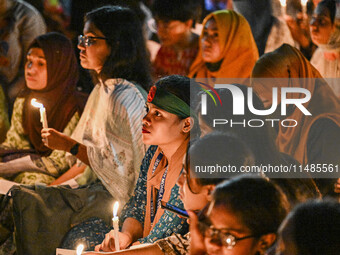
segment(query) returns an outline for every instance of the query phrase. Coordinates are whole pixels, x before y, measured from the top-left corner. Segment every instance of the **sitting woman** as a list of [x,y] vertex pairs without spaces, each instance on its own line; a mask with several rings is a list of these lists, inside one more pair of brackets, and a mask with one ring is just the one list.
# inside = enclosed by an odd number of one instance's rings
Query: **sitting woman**
[[[78,36],[78,47],[80,51],[80,62],[83,68],[91,70],[94,80],[97,84],[90,95],[81,119],[71,137],[63,134],[51,128],[42,130],[42,137],[45,145],[51,148],[69,152],[91,168],[86,170],[83,177],[79,182],[88,182],[93,171],[113,197],[124,205],[132,194],[139,172],[139,167],[145,153],[145,147],[142,141],[142,129],[140,124],[145,113],[144,107],[145,103],[142,93],[146,94],[145,90],[151,83],[148,60],[142,30],[141,24],[136,14],[129,9],[117,6],[105,6],[86,13],[85,18],[84,35]],[[54,184],[60,183],[73,177],[84,171],[85,165],[80,166],[76,165],[66,173]]]
[[[239,167],[253,164],[254,162],[252,154],[243,142],[243,141],[233,135],[216,132],[196,140],[191,144],[186,155],[184,167],[180,176],[177,181],[179,188],[180,199],[182,200],[185,210],[198,211],[202,210],[211,200],[211,194],[217,184],[224,182],[229,176],[216,173],[211,174],[205,173],[200,175],[195,173],[195,166],[209,166],[218,164],[221,166],[225,166],[229,164],[239,168]],[[143,247],[131,249],[127,249],[119,252],[111,253],[114,254],[123,254],[127,255],[131,254],[155,254],[189,254],[190,233],[183,235],[175,234],[157,241],[153,244]],[[167,211],[168,215],[173,213]]]
[[289,207],[285,196],[276,186],[267,180],[259,177],[249,176],[242,176],[230,180],[218,185],[214,191],[212,197],[212,201],[208,207],[200,213],[200,218],[194,212],[189,212],[190,218],[191,248],[191,254],[206,254],[251,255],[266,254],[267,249],[271,248],[276,239],[276,234],[281,223],[287,214]]
[[[255,166],[281,166],[298,165],[299,163],[290,156],[284,153],[280,153],[275,144],[274,133],[274,129],[269,121],[265,121],[265,117],[254,114],[250,111],[247,104],[250,94],[252,98],[254,108],[260,110],[264,109],[263,103],[255,93],[248,94],[249,89],[246,85],[233,84],[234,89],[238,89],[242,91],[245,99],[243,104],[244,110],[244,115],[238,115],[234,114],[234,101],[232,92],[226,88],[215,89],[221,100],[222,104],[217,106],[211,97],[207,97],[206,108],[208,114],[201,114],[202,104],[197,104],[196,111],[199,119],[201,130],[201,135],[205,135],[211,132],[216,131],[231,133],[241,138],[249,147],[255,157]],[[315,183],[308,173],[289,174],[285,173],[272,173],[268,172],[262,172],[279,186],[283,190],[292,206],[296,204],[312,198],[320,198],[320,194]],[[214,125],[214,119],[227,120],[228,123],[222,122]]]
[[249,78],[253,67],[258,58],[258,50],[249,25],[247,21],[242,15],[230,10],[224,10],[211,13],[203,20],[203,30],[200,38],[199,51],[197,56],[190,68],[189,76],[193,78],[243,78]]
[[285,255],[298,255],[302,254],[307,255],[317,255],[321,254],[326,255],[334,255],[339,254],[340,248],[339,236],[340,222],[340,204],[335,201],[319,201],[315,200],[299,205],[291,211],[282,224],[279,231],[279,236],[276,254]]
[[76,85],[78,78],[78,68],[76,58],[70,41],[64,35],[57,33],[47,33],[36,38],[29,47],[25,67],[26,88],[15,101],[11,124],[9,131],[7,132],[6,139],[1,145],[2,160],[5,161],[31,154],[35,164],[40,167],[42,173],[32,172],[23,172],[26,169],[17,169],[16,174],[21,172],[19,175],[14,175],[10,176],[14,181],[25,184],[44,183],[49,184],[69,168],[65,156],[65,152],[56,150],[53,151],[45,146],[41,140],[41,134],[42,124],[40,121],[40,116],[39,109],[32,106],[30,101],[34,98],[45,106],[48,126],[62,132],[66,135],[70,135],[76,127],[86,99],[87,98],[76,92]]
[[[293,120],[298,124],[294,127],[290,127],[286,125],[278,125],[278,131],[276,143],[280,151],[292,156],[302,165],[311,164],[332,164],[336,165],[340,163],[339,150],[340,152],[340,105],[339,100],[319,73],[297,49],[291,46],[285,44],[273,52],[263,55],[257,62],[252,73],[252,85],[264,103],[266,109],[272,105],[272,91],[273,87],[305,88],[312,94],[310,100],[302,105],[312,116],[306,115],[297,107],[290,105],[287,108],[287,115],[281,115],[279,111],[280,110],[281,98],[278,99],[278,104],[277,111],[273,113],[273,117],[280,120],[287,119]],[[333,193],[334,182],[331,183],[324,178],[338,178],[335,171],[321,172],[321,179],[317,180],[321,193],[326,194]],[[294,99],[301,95],[294,93]],[[310,78],[308,79],[295,79],[297,78]],[[273,79],[262,79],[264,78],[275,78]],[[313,175],[320,178],[320,175]]]
[[[182,206],[179,196],[179,187],[175,184],[182,170],[183,158],[186,152],[190,136],[193,137],[198,134],[199,128],[194,119],[190,115],[190,78],[174,75],[160,79],[150,90],[148,97],[147,109],[148,113],[143,119],[143,143],[151,145],[158,145],[157,150],[152,146],[143,161],[140,174],[134,194],[129,201],[123,210],[121,218],[123,223],[119,237],[120,249],[124,249],[132,244],[139,243],[150,243],[175,233],[185,234],[188,230],[184,220],[160,208],[160,204],[162,200],[167,201],[176,206]],[[96,247],[96,250],[111,251],[115,251],[114,240],[114,231],[110,231],[106,236],[102,244]]]
[[[317,69],[324,78],[340,78],[340,33],[339,20],[336,20],[336,16],[337,8],[335,0],[322,0],[317,6],[312,17],[310,24],[310,30],[312,41],[319,47],[314,53],[311,60],[312,65]],[[328,79],[327,81],[333,90],[336,96],[340,97],[340,87],[338,79]]]

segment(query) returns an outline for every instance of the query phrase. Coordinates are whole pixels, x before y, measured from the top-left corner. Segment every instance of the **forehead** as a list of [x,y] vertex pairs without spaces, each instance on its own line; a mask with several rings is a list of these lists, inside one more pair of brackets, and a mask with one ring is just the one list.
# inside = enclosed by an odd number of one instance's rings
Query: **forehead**
[[86,21],[84,25],[84,27],[83,31],[84,35],[88,34],[92,34],[92,35],[100,37],[104,37],[104,35],[95,25],[92,21]]
[[208,215],[211,222],[216,228],[223,229],[221,228],[241,233],[250,232],[250,230],[243,224],[241,219],[240,219],[239,215],[224,207],[214,205],[211,210],[209,215]]
[[316,9],[315,8],[315,13],[316,15],[330,18],[330,10],[324,5],[318,5]]
[[27,54],[28,56],[33,57],[44,59],[45,59],[45,55],[42,49],[40,48],[33,48],[29,49],[29,50]]
[[206,23],[204,27],[204,29],[214,30],[218,30],[217,25],[217,24],[214,18],[210,18]]

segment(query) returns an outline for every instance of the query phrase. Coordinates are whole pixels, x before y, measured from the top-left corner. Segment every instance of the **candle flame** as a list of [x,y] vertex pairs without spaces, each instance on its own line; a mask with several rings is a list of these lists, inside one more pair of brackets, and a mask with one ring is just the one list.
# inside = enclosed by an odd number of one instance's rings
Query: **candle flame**
[[306,6],[308,1],[309,0],[301,0],[301,4],[302,6]]
[[280,0],[280,2],[281,6],[285,7],[286,5],[286,0]]
[[77,246],[77,250],[76,251],[77,255],[81,255],[83,251],[84,247],[84,246],[85,245],[81,244]]
[[31,101],[31,105],[33,105],[35,107],[39,108],[43,108],[44,107],[43,104],[37,102],[35,98],[34,97]]
[[113,217],[116,217],[117,215],[118,210],[119,206],[119,202],[117,200],[114,204],[113,209]]

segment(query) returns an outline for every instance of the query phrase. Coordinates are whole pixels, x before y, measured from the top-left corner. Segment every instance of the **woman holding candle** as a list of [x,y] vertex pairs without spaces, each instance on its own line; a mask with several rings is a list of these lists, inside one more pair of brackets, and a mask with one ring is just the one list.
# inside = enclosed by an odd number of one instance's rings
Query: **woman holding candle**
[[[130,198],[139,172],[140,163],[145,153],[145,148],[142,142],[141,128],[140,123],[145,113],[144,106],[145,102],[142,94],[151,82],[148,60],[141,25],[136,15],[130,9],[117,6],[105,6],[89,12],[85,16],[84,35],[78,36],[78,48],[80,52],[80,62],[82,67],[90,70],[94,80],[97,84],[90,95],[83,114],[75,131],[70,138],[51,128],[42,130],[42,139],[48,147],[69,152],[92,168],[85,171],[84,175],[90,174],[92,169],[106,188],[116,200],[123,204]],[[74,168],[67,172],[56,182],[58,183],[75,176],[86,167],[80,169]]]
[[77,124],[85,102],[86,97],[76,92],[76,84],[78,80],[78,68],[74,52],[70,41],[64,35],[57,33],[47,33],[36,38],[29,47],[26,59],[25,70],[26,88],[15,101],[11,124],[9,131],[7,132],[6,139],[1,145],[1,151],[2,155],[9,155],[2,158],[6,161],[34,152],[34,163],[39,167],[46,171],[46,174],[29,172],[22,173],[17,176],[12,176],[18,183],[33,184],[37,182],[49,184],[65,171],[69,167],[65,159],[65,152],[57,151],[53,151],[45,146],[41,140],[40,134],[42,127],[39,109],[31,106],[31,100],[35,99],[45,107],[49,125],[57,130],[67,135],[71,134]]
[[[140,124],[145,113],[145,101],[141,93],[146,93],[141,86],[146,88],[151,82],[148,59],[141,25],[136,14],[129,9],[117,6],[105,6],[87,13],[85,17],[84,35],[78,36],[78,47],[80,51],[80,61],[82,66],[92,71],[93,79],[97,84],[90,95],[81,118],[72,136],[63,134],[52,128],[41,130],[44,143],[54,149],[71,152],[74,156],[69,155],[73,160],[75,155],[92,168],[87,168],[81,181],[88,182],[88,177],[94,172],[115,200],[119,201],[120,205],[124,205],[132,194],[139,172],[140,163],[145,153],[145,147],[142,142],[142,128]],[[67,179],[84,170],[85,166],[75,165],[55,182],[63,182],[61,178]],[[80,231],[76,237],[72,236],[71,240],[87,239],[84,235],[97,233]],[[55,239],[67,233],[58,233],[48,232],[45,237]],[[46,245],[44,240],[37,240],[41,246],[42,254]],[[56,221],[60,220],[59,224],[68,224],[62,219],[58,219],[59,215],[54,215]],[[89,245],[85,244],[84,250],[91,249]],[[100,198],[96,198],[98,202],[100,205]],[[62,237],[57,242],[62,243]],[[104,209],[98,206],[98,210]]]
[[[163,238],[175,232],[183,234],[188,230],[184,219],[180,218],[176,215],[160,208],[159,204],[162,200],[167,201],[176,206],[182,207],[178,192],[178,187],[176,183],[182,169],[183,157],[185,154],[190,135],[194,136],[198,134],[198,130],[197,120],[190,116],[190,79],[182,76],[173,75],[160,79],[150,90],[148,97],[147,109],[148,113],[143,117],[143,141],[145,144],[156,145],[159,147],[151,146],[143,161],[140,174],[134,194],[125,207],[120,218],[123,223],[119,238],[120,248],[124,249],[132,244],[136,242],[143,243],[153,242],[158,239]],[[102,244],[96,247],[96,250],[114,251],[114,231],[110,231],[106,236]]]

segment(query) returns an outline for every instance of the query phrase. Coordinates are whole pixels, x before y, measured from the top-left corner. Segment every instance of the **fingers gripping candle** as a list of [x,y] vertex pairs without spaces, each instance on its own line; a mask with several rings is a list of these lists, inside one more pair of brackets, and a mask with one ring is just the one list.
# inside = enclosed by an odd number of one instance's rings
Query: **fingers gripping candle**
[[34,97],[31,101],[31,104],[35,107],[39,108],[40,110],[40,120],[42,124],[43,128],[48,128],[47,118],[46,114],[46,110],[44,106],[43,105],[43,104],[37,102],[35,98]]
[[113,210],[113,219],[112,217],[114,232],[115,246],[115,250],[118,251],[120,251],[119,242],[119,219],[117,215],[118,211],[119,203],[118,201],[114,203]]

